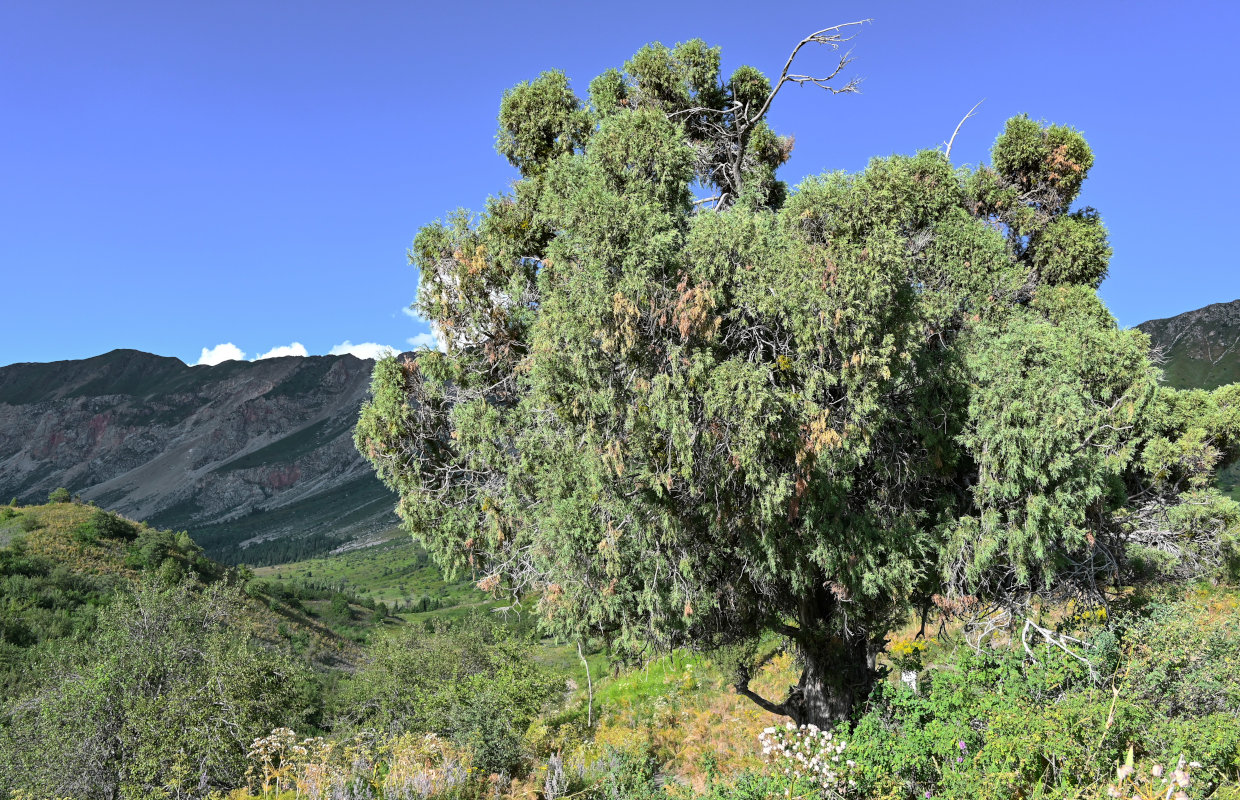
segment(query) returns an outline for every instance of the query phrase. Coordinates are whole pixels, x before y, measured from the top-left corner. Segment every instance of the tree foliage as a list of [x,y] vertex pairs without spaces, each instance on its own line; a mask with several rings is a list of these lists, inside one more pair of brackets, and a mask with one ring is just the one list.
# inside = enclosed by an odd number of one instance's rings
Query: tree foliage
[[774,174],[792,148],[763,119],[777,89],[800,75],[772,82],[748,66],[721,80],[718,51],[697,40],[669,48],[654,44],[591,82],[588,102],[575,97],[562,73],[549,73],[504,95],[499,146],[523,177],[475,218],[461,212],[419,230],[409,257],[422,276],[416,309],[433,323],[446,350],[380,361],[356,433],[356,444],[400,497],[400,517],[443,565],[483,575],[482,586],[533,596],[550,629],[567,636],[601,635],[630,652],[677,646],[713,647],[774,630],[790,638],[803,661],[804,677],[781,704],[754,695],[742,666],[736,686],[763,706],[804,721],[837,718],[868,690],[887,630],[915,608],[974,614],[997,608],[1019,611],[1037,593],[1105,601],[1107,590],[1143,575],[1218,569],[1235,549],[1237,509],[1205,486],[1212,467],[1238,444],[1235,388],[1186,395],[1160,389],[1143,333],[1119,328],[1096,294],[1111,253],[1097,212],[1073,205],[1094,159],[1083,136],[1071,128],[1014,117],[994,144],[991,166],[956,168],[937,150],[874,160],[859,174],[825,173],[788,192]]
[[89,798],[201,796],[211,789],[234,787],[243,782],[248,748],[254,738],[309,713],[315,684],[306,668],[237,634],[242,618],[236,590],[217,584],[204,588],[188,580],[176,587],[146,587],[100,611],[96,629],[85,640],[68,640],[37,665],[38,685],[7,707],[0,733],[0,788],[36,790],[51,795]]

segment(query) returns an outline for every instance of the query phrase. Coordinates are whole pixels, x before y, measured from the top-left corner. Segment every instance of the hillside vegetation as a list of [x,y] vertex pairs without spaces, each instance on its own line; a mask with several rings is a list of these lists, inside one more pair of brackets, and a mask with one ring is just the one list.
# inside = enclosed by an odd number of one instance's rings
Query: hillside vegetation
[[[304,587],[273,586],[253,579],[249,569],[227,567],[209,559],[188,533],[160,530],[78,502],[54,502],[42,506],[0,507],[0,575],[3,579],[3,610],[0,619],[4,634],[0,647],[9,681],[28,673],[24,659],[39,655],[46,644],[91,633],[99,610],[121,597],[148,586],[174,586],[184,583],[201,588],[219,584],[245,594],[238,632],[268,643],[291,640],[302,644],[307,660],[323,668],[342,667],[355,663],[359,654],[350,638],[338,634],[347,627],[368,629],[377,624],[374,604],[358,597]],[[334,597],[345,597],[350,613],[333,618],[325,612]]]
[[[832,797],[885,798],[1142,797],[1240,798],[1240,683],[1240,591],[1198,585],[1131,599],[1109,620],[1052,613],[1054,629],[1081,637],[1076,652],[1039,640],[1026,649],[1018,631],[994,631],[981,641],[958,628],[921,641],[908,627],[891,643],[882,681],[857,718],[826,733],[786,728],[784,720],[758,708],[732,689],[731,653],[675,654],[595,679],[593,701],[578,690],[561,699],[540,689],[522,694],[521,701],[539,700],[544,712],[486,699],[503,686],[466,684],[465,690],[486,717],[486,733],[472,746],[432,712],[400,703],[422,696],[427,649],[448,645],[458,654],[470,653],[469,633],[417,645],[403,665],[394,650],[378,656],[372,673],[353,688],[385,723],[361,733],[308,738],[291,731],[276,731],[255,745],[253,783],[234,798],[584,797],[594,799]],[[796,679],[796,666],[782,643],[770,641],[766,661],[753,685],[770,692]],[[502,739],[515,723],[525,729],[519,739]],[[916,688],[899,679],[901,672],[916,675]],[[456,684],[435,665],[435,680]]]
[[[1240,382],[1240,299],[1231,302],[1215,304],[1166,319],[1151,320],[1136,327],[1148,335],[1162,370],[1164,383],[1178,389],[1213,389],[1219,386]],[[1234,461],[1219,468],[1217,483],[1221,491],[1234,500],[1240,501],[1240,461]]]
[[[58,488],[46,506],[0,506],[0,793],[19,788],[58,797],[182,797],[245,785],[252,742],[281,725],[318,733],[369,730],[377,720],[392,722],[394,709],[418,708],[441,728],[446,717],[479,757],[501,768],[522,758],[520,739],[534,713],[564,685],[549,664],[558,660],[555,646],[534,655],[524,625],[509,629],[450,605],[437,614],[393,616],[383,602],[312,581],[255,576],[247,567],[227,567],[209,559],[188,534],[157,529],[70,499],[70,492]],[[374,686],[393,685],[393,673],[418,684],[403,706],[371,702]],[[496,737],[487,728],[495,720],[511,720],[511,708],[524,708],[525,722]],[[483,703],[486,686],[502,689],[491,707]],[[471,641],[477,661],[459,664]],[[460,715],[468,709],[476,716],[463,729]]]
[[1217,303],[1169,318],[1148,321],[1136,327],[1148,336],[1162,366],[1165,383],[1177,389],[1191,388],[1210,389],[1227,384],[1240,382],[1240,299],[1225,303]]
[[471,580],[447,580],[425,550],[410,539],[409,535],[393,531],[394,537],[379,544],[321,557],[255,568],[254,573],[259,577],[333,588],[386,604],[394,612],[412,619],[418,615],[453,610],[460,614],[470,609],[487,609],[503,605],[477,589]]
[[[1127,595],[1105,614],[1048,607],[1036,619],[1046,632],[1029,637],[1017,624],[982,631],[932,617],[921,638],[915,618],[893,633],[880,664],[884,678],[854,719],[833,729],[830,745],[758,708],[733,688],[738,663],[760,663],[752,685],[770,694],[795,681],[798,669],[786,640],[769,638],[750,651],[679,652],[635,664],[615,659],[600,640],[585,646],[590,674],[563,643],[529,638],[529,618],[415,616],[417,626],[382,617],[375,600],[314,589],[292,575],[257,577],[207,561],[188,535],[153,530],[79,503],[10,508],[0,526],[6,700],[0,718],[0,788],[24,790],[22,797],[201,797],[213,792],[238,798],[580,797],[621,800],[666,796],[770,798],[829,790],[848,796],[882,798],[1104,797],[1132,754],[1125,792],[1135,779],[1161,794],[1183,753],[1190,797],[1240,797],[1240,590],[1200,584]],[[420,557],[412,546],[341,556],[357,579],[395,552]],[[811,767],[795,757],[812,746],[826,755]],[[368,588],[382,595],[381,568]]]

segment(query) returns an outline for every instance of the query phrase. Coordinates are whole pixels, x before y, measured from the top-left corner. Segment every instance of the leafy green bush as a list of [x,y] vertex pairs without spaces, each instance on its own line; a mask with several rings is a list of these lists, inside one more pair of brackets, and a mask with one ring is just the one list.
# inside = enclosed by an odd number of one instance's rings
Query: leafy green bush
[[104,605],[117,580],[113,577],[75,572],[46,557],[30,553],[24,537],[15,537],[7,548],[0,548],[0,646],[0,698],[11,698],[38,677],[30,662],[39,644],[67,637],[84,635],[94,628],[97,608]]
[[429,635],[406,627],[379,639],[371,646],[365,663],[343,689],[339,723],[345,727],[381,729],[390,733],[433,732],[473,751],[476,765],[490,772],[520,770],[523,755],[522,738],[527,727],[557,690],[557,682],[533,659],[531,644],[485,618],[471,617],[454,626],[441,625]]
[[341,593],[337,593],[332,596],[329,606],[328,615],[333,621],[340,622],[346,622],[351,618],[348,597]]
[[109,539],[125,541],[131,541],[138,537],[139,528],[136,524],[117,515],[101,510],[95,510],[87,520],[76,527],[73,531],[73,536],[76,541],[85,544],[95,544],[101,539]]
[[49,503],[63,503],[70,502],[72,498],[71,494],[67,488],[60,487],[51,491],[48,496]]
[[1086,662],[1044,643],[1029,657],[1019,645],[982,648],[979,653],[963,646],[953,656],[934,663],[922,694],[884,682],[849,731],[849,751],[860,766],[862,788],[871,794],[981,800],[1033,795],[1070,796],[1105,785],[1131,746],[1139,760],[1174,765],[1182,753],[1204,764],[1215,784],[1240,780],[1240,679],[1240,620],[1235,596],[1206,591],[1173,601],[1156,602],[1118,616],[1108,627],[1091,632]]
[[[124,564],[132,569],[147,570],[160,570],[165,583],[175,583],[187,569],[192,569],[204,580],[211,580],[217,577],[218,568],[203,555],[202,548],[191,539],[187,533],[153,529],[145,526],[137,526],[124,558]],[[178,563],[167,564],[170,560]]]
[[585,794],[600,800],[651,800],[666,797],[658,773],[658,765],[650,756],[614,748],[608,748],[596,770],[601,770],[601,776]]
[[170,588],[145,588],[100,612],[98,629],[86,639],[67,642],[36,667],[41,684],[10,706],[0,730],[0,791],[24,789],[55,797],[101,798],[165,796],[175,788],[242,785],[251,741],[283,723],[306,725],[318,700],[315,681],[306,668],[235,633],[242,616],[237,593],[218,584],[202,590],[193,582]]

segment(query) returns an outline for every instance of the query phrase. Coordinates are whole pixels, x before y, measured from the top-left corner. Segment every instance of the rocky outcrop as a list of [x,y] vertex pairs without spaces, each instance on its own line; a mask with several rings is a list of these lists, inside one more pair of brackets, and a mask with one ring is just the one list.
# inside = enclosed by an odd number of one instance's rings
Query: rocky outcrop
[[1150,337],[1152,347],[1163,368],[1165,381],[1176,388],[1211,388],[1240,380],[1240,299],[1229,302],[1214,304],[1170,318],[1149,321],[1136,326]]
[[323,546],[369,536],[395,525],[394,498],[378,481],[352,444],[351,431],[368,389],[372,362],[351,356],[291,357],[190,367],[178,360],[131,350],[118,350],[90,359],[0,367],[0,497],[42,502],[50,490],[63,485],[84,499],[162,527],[186,528],[217,557],[241,547],[281,537],[317,537]]

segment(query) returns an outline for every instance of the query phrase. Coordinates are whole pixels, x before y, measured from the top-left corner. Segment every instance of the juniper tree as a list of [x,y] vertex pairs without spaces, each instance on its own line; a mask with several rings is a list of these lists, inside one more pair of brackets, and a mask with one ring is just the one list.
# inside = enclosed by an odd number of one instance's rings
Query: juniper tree
[[[990,166],[957,169],[937,150],[873,160],[861,173],[814,176],[791,192],[774,176],[792,148],[764,122],[779,88],[796,81],[831,88],[847,57],[823,78],[794,74],[792,57],[774,85],[751,66],[720,79],[719,51],[693,40],[670,48],[653,44],[593,81],[583,101],[557,71],[514,87],[501,100],[499,149],[522,174],[511,192],[491,199],[476,218],[461,212],[419,230],[409,256],[422,274],[416,309],[434,324],[445,350],[381,360],[354,438],[383,480],[397,492],[403,523],[446,568],[480,575],[482,587],[532,597],[549,630],[569,637],[600,636],[626,651],[726,645],[774,630],[794,647],[804,672],[782,701],[757,696],[742,664],[736,689],[767,709],[819,724],[843,716],[871,687],[885,634],[915,610],[1016,609],[1039,592],[1103,600],[1108,587],[1131,579],[1135,540],[1177,563],[1212,569],[1224,560],[1238,515],[1201,480],[1235,437],[1237,394],[1197,397],[1195,409],[1159,389],[1143,333],[1120,329],[1096,295],[1111,253],[1098,214],[1072,205],[1094,159],[1082,135],[1070,128],[1013,118],[996,141]],[[819,32],[801,42],[840,46],[843,28]],[[1177,517],[1187,492],[1199,504]]]

